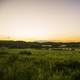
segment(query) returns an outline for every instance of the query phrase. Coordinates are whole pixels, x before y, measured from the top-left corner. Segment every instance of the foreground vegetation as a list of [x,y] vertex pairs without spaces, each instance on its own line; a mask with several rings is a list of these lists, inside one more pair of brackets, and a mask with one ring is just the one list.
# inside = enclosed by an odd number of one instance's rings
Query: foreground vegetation
[[80,50],[79,48],[75,50],[61,50],[57,49],[59,50],[47,49],[15,49],[1,48],[0,51],[0,80],[80,80]]

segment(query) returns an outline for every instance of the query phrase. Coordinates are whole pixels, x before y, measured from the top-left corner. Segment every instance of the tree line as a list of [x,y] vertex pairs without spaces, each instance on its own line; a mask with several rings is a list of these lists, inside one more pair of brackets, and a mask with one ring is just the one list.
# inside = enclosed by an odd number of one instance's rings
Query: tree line
[[41,42],[43,43],[37,42],[32,42],[18,41],[13,41],[1,40],[0,43],[0,47],[4,47],[13,48],[58,48],[65,47],[78,48],[80,47],[80,42],[71,42],[67,43],[59,42]]

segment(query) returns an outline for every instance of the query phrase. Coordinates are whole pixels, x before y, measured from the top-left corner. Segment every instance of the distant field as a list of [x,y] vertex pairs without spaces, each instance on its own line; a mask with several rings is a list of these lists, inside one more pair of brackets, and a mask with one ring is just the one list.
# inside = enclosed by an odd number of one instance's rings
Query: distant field
[[80,80],[80,50],[79,48],[74,50],[63,50],[55,49],[57,50],[49,49],[29,49],[31,48],[25,49],[15,49],[1,48],[0,51],[0,80]]

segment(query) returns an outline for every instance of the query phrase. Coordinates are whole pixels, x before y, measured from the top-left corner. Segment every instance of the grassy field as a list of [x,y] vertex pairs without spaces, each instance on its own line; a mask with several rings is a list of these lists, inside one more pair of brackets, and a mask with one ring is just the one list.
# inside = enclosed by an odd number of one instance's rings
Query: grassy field
[[69,50],[59,50],[47,49],[49,50],[45,49],[39,49],[41,50],[37,49],[7,49],[1,48],[0,51],[0,80],[80,80],[80,49],[72,50],[73,51]]

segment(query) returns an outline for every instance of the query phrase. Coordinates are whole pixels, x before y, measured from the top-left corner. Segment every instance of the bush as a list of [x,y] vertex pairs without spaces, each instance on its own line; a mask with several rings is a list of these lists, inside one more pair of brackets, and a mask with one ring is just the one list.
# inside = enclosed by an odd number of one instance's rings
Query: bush
[[25,55],[23,54],[30,55],[33,53],[29,51],[21,51],[19,54]]
[[8,54],[8,52],[6,52],[2,51],[1,53],[0,51],[0,55]]

